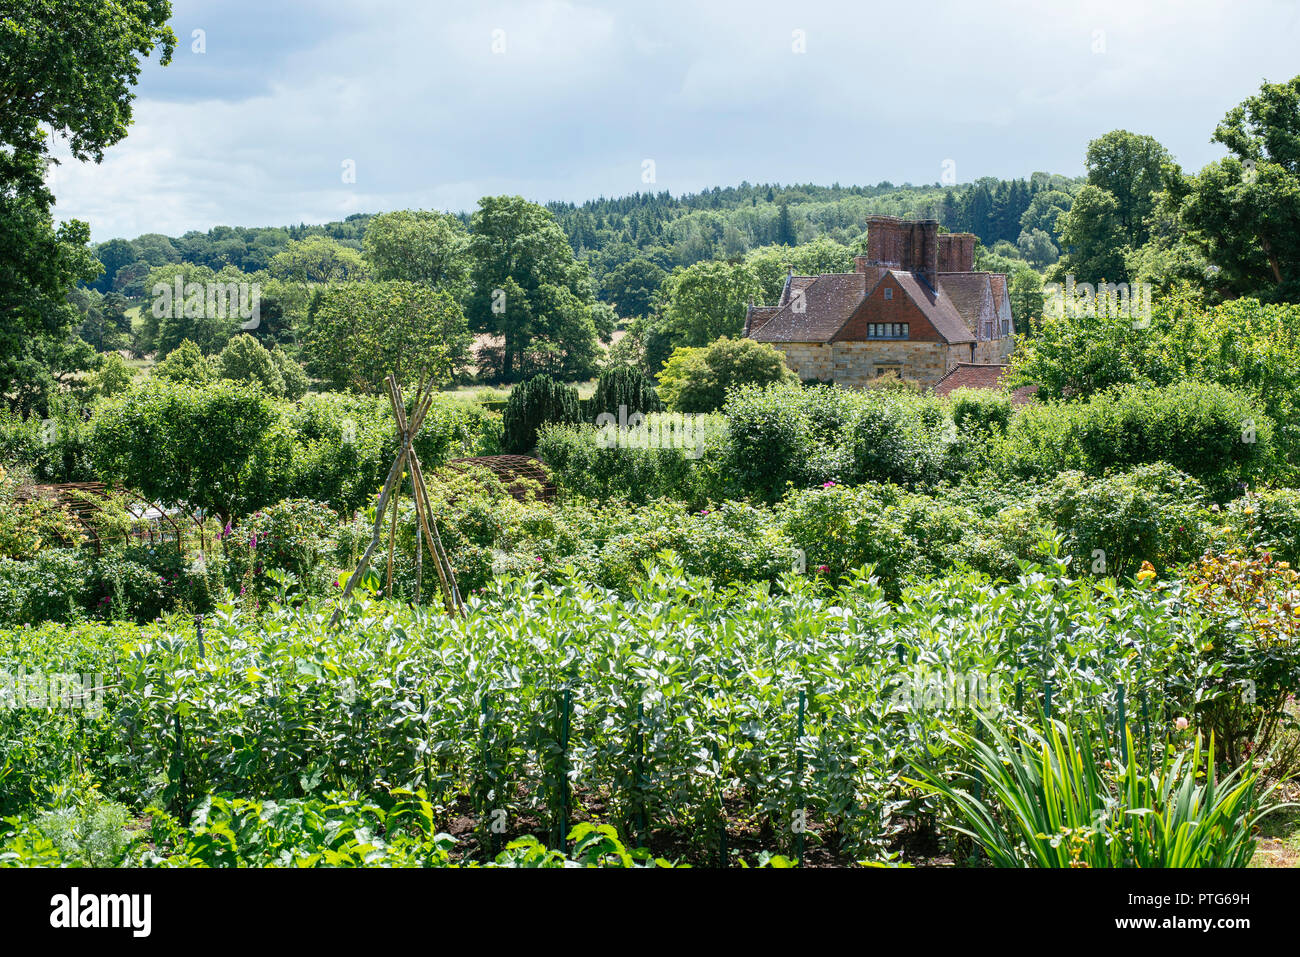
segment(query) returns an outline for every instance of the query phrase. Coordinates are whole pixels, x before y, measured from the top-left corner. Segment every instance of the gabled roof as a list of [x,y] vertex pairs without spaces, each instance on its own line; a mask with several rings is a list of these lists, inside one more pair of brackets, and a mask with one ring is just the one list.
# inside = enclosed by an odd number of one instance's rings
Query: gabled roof
[[990,274],[990,282],[994,298],[994,307],[1000,319],[1006,320],[1011,324],[1011,328],[1014,333],[1014,320],[1009,295],[1008,277],[1004,274],[995,274]]
[[1004,274],[990,273],[988,274],[994,300],[995,308],[999,307],[1003,299],[1008,297],[1007,276]]
[[884,275],[891,275],[902,291],[919,309],[941,337],[950,344],[974,342],[975,338],[955,305],[943,288],[936,292],[911,272],[897,269],[882,269],[869,275],[864,273],[823,274],[817,277],[789,277],[782,295],[782,302],[773,315],[767,312],[773,307],[751,307],[747,315],[748,335],[758,341],[779,342],[823,343],[833,341]]
[[939,335],[950,344],[975,342],[975,337],[967,327],[959,312],[941,284],[939,290],[935,291],[910,272],[899,270],[889,271],[912,301],[918,306]]
[[[1009,367],[1005,364],[991,364],[959,363],[936,383],[933,390],[937,397],[946,397],[952,392],[960,388],[988,389],[998,391],[1003,391],[1003,380]],[[1012,403],[1017,406],[1027,404],[1033,397],[1038,387],[1030,385],[1021,387],[1012,392]]]
[[788,276],[778,303],[778,307],[786,304],[796,291],[805,290],[817,280],[818,276],[804,276],[792,274]]
[[779,312],[780,306],[751,306],[747,310],[744,332],[745,336],[750,337]]
[[[803,291],[802,297],[790,293],[776,314],[750,335],[758,341],[775,342],[828,342],[848,320],[866,294],[866,277],[861,273],[822,274],[811,282],[793,287]],[[793,277],[786,287],[794,285],[793,280],[807,277]]]
[[941,273],[939,277],[940,288],[949,296],[972,335],[976,335],[980,328],[981,315],[986,302],[992,315],[994,302],[988,273],[971,273]]

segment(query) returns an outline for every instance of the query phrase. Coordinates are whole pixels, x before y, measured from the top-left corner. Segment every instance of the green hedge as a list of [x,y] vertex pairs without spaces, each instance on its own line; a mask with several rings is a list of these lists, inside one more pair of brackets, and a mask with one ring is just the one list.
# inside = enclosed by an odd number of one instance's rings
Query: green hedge
[[1125,387],[1100,394],[1085,402],[1029,405],[1013,412],[1008,398],[998,393],[962,391],[947,403],[930,396],[883,390],[849,391],[828,386],[751,388],[733,391],[725,407],[726,439],[721,450],[727,495],[772,503],[790,488],[814,488],[826,482],[890,482],[919,490],[979,478],[1033,477],[1043,479],[1074,469],[1097,477],[1113,470],[1165,462],[1194,477],[1221,501],[1239,494],[1244,485],[1268,479],[1275,467],[1274,424],[1256,403],[1242,393],[1211,384],[1183,383],[1162,388]]
[[557,484],[567,493],[594,499],[644,503],[657,498],[671,498],[699,507],[725,492],[719,472],[725,422],[719,416],[695,416],[688,418],[670,414],[651,414],[643,429],[619,429],[615,426],[571,425],[547,425],[541,431],[536,452],[551,470]]
[[[397,451],[396,425],[387,399],[331,394],[311,395],[296,403],[274,401],[245,386],[225,381],[203,387],[153,380],[120,397],[97,404],[90,422],[88,443],[98,474],[166,503],[183,501],[226,517],[244,516],[286,498],[310,498],[344,513],[361,507],[378,491]],[[440,395],[429,411],[416,444],[424,464],[430,468],[450,458],[497,454],[501,447],[501,418],[472,401]]]
[[1048,475],[1073,468],[1100,475],[1105,471],[1164,461],[1199,479],[1219,499],[1238,494],[1242,486],[1268,479],[1275,465],[1274,424],[1257,404],[1243,393],[1207,383],[1183,383],[1161,388],[1126,386],[1096,395],[1085,402],[1027,407],[1014,417],[1001,450],[1001,463],[1016,474]]

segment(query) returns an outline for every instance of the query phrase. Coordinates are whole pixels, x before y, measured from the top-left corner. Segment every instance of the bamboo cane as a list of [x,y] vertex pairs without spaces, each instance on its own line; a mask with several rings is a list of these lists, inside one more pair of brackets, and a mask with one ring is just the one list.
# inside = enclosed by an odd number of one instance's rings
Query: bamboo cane
[[[418,454],[414,447],[413,438],[415,430],[411,429],[412,439],[408,453],[408,460],[411,467],[413,495],[418,519],[439,576],[444,606],[449,613],[454,614],[459,610],[459,602],[454,585],[454,577],[450,584],[446,576],[451,572],[450,565],[441,549],[440,535],[436,540],[436,521],[433,534],[429,530],[430,519],[425,515],[432,512],[428,502],[427,491],[419,465]],[[400,388],[391,375],[387,384],[399,424],[405,426],[406,419],[404,405],[401,401]],[[417,411],[421,423],[432,402],[433,396],[431,390]],[[424,394],[423,384],[419,393]]]
[[[430,527],[431,520],[426,498],[422,498],[419,489],[419,480],[416,479],[416,508],[423,533],[440,580],[440,589],[445,609],[450,614],[456,614],[458,607],[455,601],[455,592],[447,576],[450,570],[449,565],[444,564],[444,556],[440,555],[438,544]],[[436,522],[432,526],[436,532]]]
[[422,543],[418,518],[419,510],[415,476],[412,471],[411,476],[411,486],[412,496],[416,503],[417,519],[415,533],[415,575],[414,598],[416,605],[420,604],[422,596],[422,578],[424,549]]
[[371,540],[355,570],[349,578],[342,597],[343,602],[335,611],[331,621],[331,628],[337,625],[344,605],[351,594],[357,581],[364,576],[374,552],[381,538],[385,511],[403,460],[399,457],[394,463],[382,489],[376,508],[376,517]]
[[[445,606],[453,615],[461,609],[460,598],[453,579],[449,583],[446,575],[452,572],[435,525],[431,533],[429,526],[430,507],[422,473],[414,448],[414,441],[433,402],[434,396],[430,381],[421,381],[410,420],[406,415],[402,393],[396,377],[390,374],[384,383],[394,409],[399,435],[399,451],[382,488],[376,507],[376,515],[371,539],[354,572],[349,578],[340,602],[331,619],[330,628],[336,627],[357,581],[364,577],[381,539],[385,512],[395,495],[400,496],[400,485],[409,465],[413,484],[413,495],[424,535],[440,576]],[[397,504],[393,501],[392,530],[390,534],[388,565],[388,593],[391,597],[392,574]]]
[[439,570],[439,574],[445,588],[450,611],[454,614],[463,612],[463,604],[451,565],[445,552],[429,498],[426,480],[417,454],[412,450],[411,465],[418,496],[423,500],[416,505],[425,518],[425,529],[430,538],[430,549]]
[[398,480],[397,489],[392,506],[388,545],[386,587],[386,597],[391,599],[392,595],[395,543],[395,538],[399,508],[402,482],[406,469],[406,459],[404,455],[401,460],[401,469]]
[[429,497],[428,486],[418,454],[413,451],[412,465],[418,475],[418,485],[424,500],[425,508],[429,515],[429,523],[432,528],[432,534],[436,544],[436,555],[446,567],[452,598],[457,609],[463,612],[463,604],[454,573],[442,542],[436,520],[433,516],[432,504]]

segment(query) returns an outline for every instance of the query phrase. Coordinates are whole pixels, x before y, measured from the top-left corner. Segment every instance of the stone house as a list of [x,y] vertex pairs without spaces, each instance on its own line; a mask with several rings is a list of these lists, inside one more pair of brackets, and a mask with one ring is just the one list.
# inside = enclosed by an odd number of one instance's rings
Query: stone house
[[938,221],[874,217],[868,221],[868,252],[856,258],[853,273],[797,276],[790,272],[776,306],[750,306],[746,316],[744,336],[773,345],[784,353],[787,365],[801,378],[859,387],[882,375],[894,374],[931,388],[960,363],[1003,364],[1013,348],[1014,330],[1006,274],[973,271],[975,235],[967,233],[938,234]]

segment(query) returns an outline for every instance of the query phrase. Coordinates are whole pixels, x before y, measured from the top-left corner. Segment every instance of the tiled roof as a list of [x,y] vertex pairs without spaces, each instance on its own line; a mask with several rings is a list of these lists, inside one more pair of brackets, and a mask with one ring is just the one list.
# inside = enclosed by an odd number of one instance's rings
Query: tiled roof
[[747,311],[745,330],[746,336],[751,336],[765,325],[779,310],[779,306],[750,306]]
[[1007,278],[1006,274],[988,273],[995,306],[996,307],[1002,298],[1007,295]]
[[798,290],[805,290],[813,283],[817,280],[818,276],[802,276],[790,275],[783,288],[782,294],[778,303],[778,307],[786,304],[793,293]]
[[860,273],[823,274],[805,286],[795,287],[804,289],[802,299],[791,294],[776,314],[752,336],[755,340],[769,342],[828,342],[847,321],[866,293],[866,277]]
[[1008,277],[1004,274],[995,274],[990,274],[990,282],[994,298],[994,307],[999,319],[1007,321],[1009,327],[1014,333],[1014,320],[1009,295]]
[[752,307],[747,314],[748,335],[760,342],[830,342],[844,326],[864,299],[886,273],[892,275],[905,295],[917,306],[943,340],[953,345],[975,342],[982,305],[992,293],[988,273],[941,274],[937,292],[913,272],[897,269],[871,268],[869,272],[825,274],[816,277],[788,276],[778,307]]
[[[1008,368],[1006,364],[991,364],[959,363],[934,385],[935,396],[946,397],[958,388],[988,389],[1001,391],[1003,387],[1003,379]],[[1026,405],[1033,397],[1037,387],[1031,385],[1018,388],[1012,394],[1012,402],[1016,405]]]
[[940,288],[948,295],[967,326],[968,331],[974,336],[980,328],[981,311],[986,300],[992,305],[992,296],[988,273],[941,273],[939,277]]
[[967,327],[952,301],[942,288],[936,292],[910,272],[899,270],[890,270],[891,274],[909,297],[917,305],[940,336],[950,344],[975,342],[975,337]]

